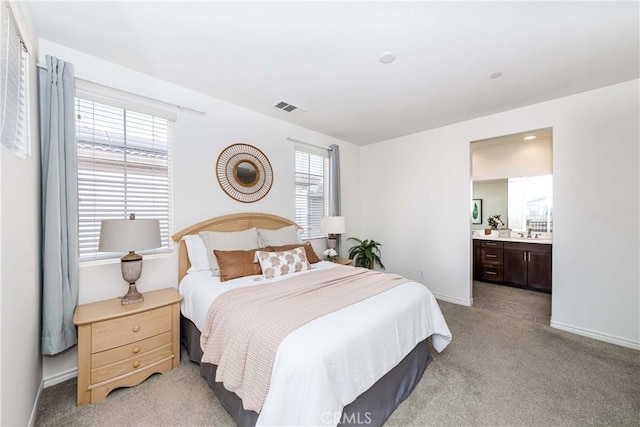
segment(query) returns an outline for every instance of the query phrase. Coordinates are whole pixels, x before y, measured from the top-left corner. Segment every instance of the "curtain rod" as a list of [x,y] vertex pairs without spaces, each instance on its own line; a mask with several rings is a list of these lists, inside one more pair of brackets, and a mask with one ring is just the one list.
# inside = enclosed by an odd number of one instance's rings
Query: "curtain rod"
[[[147,96],[137,93],[125,90],[112,86],[108,85],[84,78],[74,76],[74,78],[88,83],[119,91],[120,92],[132,95],[152,101],[174,107],[180,110],[192,112],[197,114],[206,115],[207,113],[202,111],[179,105],[160,100]],[[42,64],[37,64],[37,67],[43,70],[47,71],[47,66]]]
[[323,146],[307,142],[296,139],[290,137],[286,137],[286,139],[293,142],[302,144],[330,151],[333,150],[329,147]]

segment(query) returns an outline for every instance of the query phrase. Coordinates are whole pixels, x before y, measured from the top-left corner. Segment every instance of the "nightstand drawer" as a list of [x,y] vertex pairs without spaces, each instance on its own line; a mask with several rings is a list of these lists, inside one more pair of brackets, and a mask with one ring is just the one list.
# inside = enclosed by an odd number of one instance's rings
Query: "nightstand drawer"
[[134,342],[123,346],[93,354],[91,357],[91,366],[95,368],[117,362],[132,357],[146,353],[164,345],[171,343],[171,332],[167,332],[139,341]]
[[91,352],[95,353],[121,346],[153,336],[171,330],[171,307],[168,306],[128,316],[94,323],[91,325],[92,331],[92,345]]
[[149,365],[172,355],[171,343],[169,343],[157,349],[144,353],[135,356],[121,361],[93,369],[91,369],[91,383],[96,384],[137,370],[141,370]]

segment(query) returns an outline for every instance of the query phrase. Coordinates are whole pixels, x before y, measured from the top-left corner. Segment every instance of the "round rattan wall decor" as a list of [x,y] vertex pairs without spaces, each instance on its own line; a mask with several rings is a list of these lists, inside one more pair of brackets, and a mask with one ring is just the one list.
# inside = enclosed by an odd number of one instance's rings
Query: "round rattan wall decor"
[[273,172],[269,161],[265,154],[254,146],[239,143],[228,146],[220,154],[217,160],[216,170],[218,182],[224,192],[234,199],[244,203],[253,203],[263,198],[270,191],[273,181]]

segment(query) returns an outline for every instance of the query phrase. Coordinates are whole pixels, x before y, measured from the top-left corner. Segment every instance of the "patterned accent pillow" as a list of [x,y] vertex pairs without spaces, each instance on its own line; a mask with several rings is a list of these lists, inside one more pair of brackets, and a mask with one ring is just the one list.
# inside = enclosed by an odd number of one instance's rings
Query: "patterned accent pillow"
[[265,279],[273,279],[273,278],[302,271],[309,270],[311,267],[307,259],[304,248],[299,247],[291,250],[276,252],[256,251],[255,256],[259,263],[262,270],[262,273]]

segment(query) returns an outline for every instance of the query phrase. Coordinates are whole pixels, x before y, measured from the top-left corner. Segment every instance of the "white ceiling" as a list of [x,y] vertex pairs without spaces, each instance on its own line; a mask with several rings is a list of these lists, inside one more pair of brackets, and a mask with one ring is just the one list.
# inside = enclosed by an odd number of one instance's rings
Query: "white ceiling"
[[[350,2],[71,2],[48,2],[28,2],[38,36],[153,76],[361,145],[380,141],[640,77],[638,2]],[[290,115],[271,107],[281,99],[306,109],[305,115]],[[387,66],[377,60],[386,51],[396,52],[397,59]],[[504,75],[496,80],[488,77],[499,70]]]

